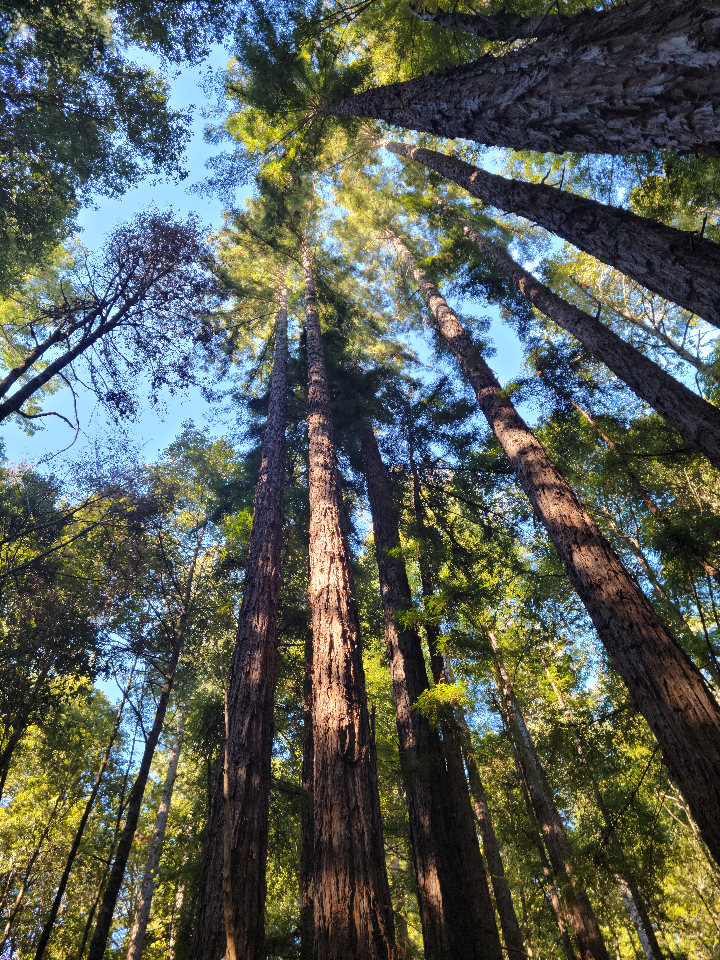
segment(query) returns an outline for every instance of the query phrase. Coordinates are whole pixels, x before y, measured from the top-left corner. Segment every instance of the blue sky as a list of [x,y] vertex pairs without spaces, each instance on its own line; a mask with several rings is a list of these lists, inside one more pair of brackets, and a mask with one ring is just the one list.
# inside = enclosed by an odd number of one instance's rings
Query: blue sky
[[[190,189],[207,177],[206,161],[221,150],[221,146],[206,143],[203,135],[206,119],[203,115],[211,100],[201,85],[208,72],[224,68],[229,54],[221,47],[215,46],[205,61],[197,66],[179,71],[174,67],[169,76],[172,105],[179,108],[195,105],[191,140],[187,149],[186,164],[190,175],[180,184],[147,181],[118,199],[98,198],[95,204],[84,209],[79,216],[80,241],[92,251],[100,248],[104,238],[117,224],[152,206],[163,209],[171,206],[179,215],[196,212],[208,229],[217,229],[222,223],[223,210],[227,205],[242,203],[243,192],[228,198],[198,194]],[[193,420],[197,426],[209,425],[212,431],[222,430],[222,426],[212,425],[216,411],[195,391],[168,398],[164,409],[145,409],[137,421],[125,425],[128,438],[143,459],[152,460],[176,437],[185,421]],[[56,418],[47,418],[45,428],[28,437],[16,424],[3,424],[2,437],[7,458],[12,461],[23,460],[51,471],[56,469],[67,455],[65,451],[74,438],[74,430]],[[88,394],[78,396],[78,410],[81,432],[71,449],[74,457],[112,431],[103,411]],[[490,331],[498,353],[490,361],[503,383],[516,376],[521,363],[521,350],[516,338],[497,316]],[[53,399],[51,408],[74,420],[73,401],[68,391],[60,391]],[[427,356],[427,351],[419,350],[421,356]],[[152,62],[146,55],[142,62]]]

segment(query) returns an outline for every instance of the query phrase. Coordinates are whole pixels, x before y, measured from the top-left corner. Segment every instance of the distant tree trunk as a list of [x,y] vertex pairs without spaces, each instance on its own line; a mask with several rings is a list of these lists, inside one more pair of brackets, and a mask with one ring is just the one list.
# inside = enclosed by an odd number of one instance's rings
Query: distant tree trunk
[[524,217],[562,238],[668,300],[676,303],[715,325],[720,327],[720,244],[610,205],[569,193],[553,186],[508,179],[485,171],[453,156],[392,141],[380,140],[379,144],[396,155],[419,162],[454,182],[489,205]]
[[205,530],[204,525],[200,530],[186,577],[179,616],[175,630],[171,654],[157,706],[152,727],[148,733],[139,770],[128,800],[126,819],[117,844],[117,849],[98,914],[98,919],[88,952],[89,960],[103,960],[117,901],[123,881],[141,810],[144,793],[152,761],[162,729],[179,660],[183,648],[196,566]]
[[304,237],[301,242],[304,269],[308,371],[308,406],[310,514],[310,573],[309,594],[312,611],[313,646],[314,827],[315,854],[314,887],[316,960],[387,960],[395,955],[393,912],[386,869],[377,778],[366,697],[360,633],[333,432],[332,416],[310,252]]
[[135,919],[130,938],[127,960],[141,960],[147,926],[149,921],[154,889],[158,874],[161,854],[169,815],[183,735],[181,722],[171,750],[163,790],[148,854],[148,858],[140,892]]
[[472,904],[479,892],[468,888],[456,868],[465,855],[447,817],[447,807],[451,800],[451,786],[445,766],[441,741],[427,719],[412,709],[418,698],[429,687],[420,638],[415,628],[402,628],[396,623],[397,614],[412,607],[412,597],[404,561],[392,553],[401,547],[398,522],[387,475],[370,420],[364,418],[359,425],[359,435],[370,504],[384,615],[386,644],[392,679],[400,753],[410,825],[411,844],[421,920],[425,955],[428,960],[499,956],[497,932],[486,942],[487,931],[473,923]]
[[[175,898],[169,933],[167,951],[167,960],[176,960],[176,953],[181,914],[185,895],[186,884],[183,878],[178,885]],[[182,866],[184,867],[187,861],[187,855],[183,859]]]
[[557,877],[563,879],[562,894],[569,920],[579,948],[582,960],[609,960],[609,956],[586,890],[577,877],[570,846],[562,819],[545,779],[544,772],[536,752],[533,739],[524,721],[511,681],[500,656],[499,646],[492,632],[487,631],[495,654],[499,680],[498,691],[505,702],[510,732],[516,744],[518,758],[529,792],[533,808],[541,827],[551,863]]
[[[444,752],[450,784],[450,834],[456,838],[454,849],[457,854],[453,871],[456,882],[456,896],[466,920],[476,932],[477,949],[483,957],[502,958],[502,947],[496,922],[487,875],[480,850],[463,760],[461,737],[455,718],[441,718],[441,726]],[[421,496],[419,476],[415,460],[415,445],[412,423],[408,417],[409,454],[413,486],[413,503],[416,522],[422,540],[426,539],[425,511]],[[439,633],[435,624],[429,619],[425,625],[430,653],[431,667],[435,684],[448,683],[445,661],[439,645]],[[421,548],[419,556],[421,587],[424,602],[428,602],[434,594],[432,573],[425,553]]]
[[664,760],[691,810],[712,855],[720,862],[720,708],[699,674],[669,632],[533,434],[501,390],[501,386],[457,318],[401,240],[387,230],[387,236],[415,278],[427,302],[438,329],[476,393],[478,403],[514,469],[517,478],[564,563],[571,582],[583,602],[613,662],[662,749]]
[[606,805],[600,792],[597,781],[583,746],[580,735],[562,691],[554,679],[546,659],[541,650],[536,647],[536,652],[544,668],[546,675],[559,704],[569,729],[576,751],[590,781],[598,808],[603,818],[607,838],[624,874],[614,873],[626,909],[634,925],[644,953],[647,960],[665,960],[641,895],[633,875]]
[[686,439],[698,447],[716,468],[720,470],[720,409],[706,401],[665,371],[642,352],[626,342],[597,319],[564,300],[522,267],[501,247],[480,234],[471,224],[464,222],[464,232],[487,258],[504,273],[530,302],[583,344],[638,396],[649,404]]
[[445,29],[466,33],[493,41],[512,41],[520,39],[530,39],[548,36],[573,23],[575,18],[583,15],[583,10],[574,17],[552,13],[539,14],[526,16],[505,12],[494,14],[468,14],[455,11],[427,11],[410,5],[409,9],[412,15],[419,19]]
[[[243,960],[259,960],[264,957],[264,935],[269,802],[277,648],[277,622],[281,576],[281,556],[286,442],[287,348],[287,313],[288,293],[284,272],[277,273],[278,312],[275,355],[259,479],[255,499],[249,554],[244,576],[243,597],[227,696],[228,734],[223,754],[223,783],[226,775],[231,834],[225,821],[225,787],[216,793],[209,817],[209,833],[200,888],[200,903],[194,937],[194,956],[199,960],[218,960],[228,951],[227,931],[231,918],[225,911],[224,902],[232,885],[233,923],[236,955]],[[229,864],[224,844],[231,843]]]
[[235,920],[233,889],[233,865],[232,860],[233,832],[230,779],[230,764],[231,742],[228,696],[228,688],[226,684],[224,691],[224,736],[222,754],[222,808],[223,812],[222,833],[222,902],[226,948],[223,960],[238,960],[237,935]]
[[693,151],[706,156],[720,156],[720,132],[716,118],[720,107],[720,29],[713,0],[636,0],[601,14],[576,15],[568,26],[527,46],[496,58],[490,55],[466,64],[405,81],[372,88],[343,101],[325,105],[324,113],[370,118],[440,137],[471,139],[479,143],[516,149],[561,153],[569,151],[623,155],[664,149]]
[[138,658],[136,657],[131,667],[108,741],[103,754],[93,787],[87,801],[73,840],[51,909],[36,946],[35,960],[41,960],[50,938],[54,924],[60,909],[72,868],[80,846],[88,820],[94,806],[104,773],[112,751],[120,726],[124,709],[130,690]]
[[314,813],[313,790],[314,754],[312,716],[312,684],[313,640],[312,633],[309,629],[305,639],[304,650],[303,721],[303,747],[301,776],[303,793],[303,804],[301,812],[300,891],[300,960],[314,960],[314,913],[313,890],[314,864]]

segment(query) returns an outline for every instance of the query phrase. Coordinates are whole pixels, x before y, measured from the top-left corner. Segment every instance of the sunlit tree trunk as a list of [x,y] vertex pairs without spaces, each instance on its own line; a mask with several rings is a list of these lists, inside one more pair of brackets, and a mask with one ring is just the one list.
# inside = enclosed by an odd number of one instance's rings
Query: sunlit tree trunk
[[149,849],[147,862],[141,888],[127,956],[127,960],[141,960],[145,937],[149,920],[155,885],[157,878],[176,776],[183,736],[181,725],[172,745],[162,794]]
[[[275,355],[260,472],[255,500],[251,538],[243,585],[243,597],[227,695],[227,732],[222,760],[223,768],[209,817],[209,832],[200,890],[198,917],[194,935],[194,949],[197,960],[221,960],[230,946],[242,960],[259,960],[264,957],[264,932],[269,803],[277,649],[277,622],[281,575],[281,554],[285,473],[287,368],[287,288],[283,272],[278,275],[278,311]],[[234,932],[235,945],[227,943],[228,929]]]
[[469,139],[483,144],[544,152],[629,154],[666,149],[691,151],[710,156],[720,156],[720,128],[716,119],[720,108],[720,32],[714,0],[636,0],[599,15],[578,15],[563,29],[502,56],[487,55],[475,61],[412,79],[369,89],[351,98],[324,106],[324,113],[370,118],[441,137]]
[[504,700],[510,732],[515,742],[519,761],[537,820],[540,824],[551,863],[558,879],[562,881],[562,894],[567,914],[583,960],[610,960],[596,917],[586,891],[579,879],[573,864],[573,857],[563,822],[549,788],[530,733],[520,709],[511,681],[500,656],[499,646],[492,632],[488,632],[495,655],[499,679],[498,690]]
[[415,702],[429,686],[419,634],[415,628],[398,626],[398,615],[412,607],[412,596],[404,562],[396,553],[401,547],[398,522],[388,478],[370,420],[366,418],[360,423],[359,434],[371,512],[385,625],[385,637],[392,680],[400,752],[409,818],[411,844],[426,958],[485,958],[500,955],[497,931],[491,926],[489,943],[485,927],[474,924],[473,903],[482,891],[467,887],[463,873],[456,868],[464,859],[465,852],[447,814],[451,798],[451,786],[445,766],[440,738],[425,718],[414,709]]
[[419,162],[456,183],[489,205],[521,216],[541,226],[668,300],[676,303],[715,325],[720,327],[720,244],[640,216],[629,211],[570,193],[553,186],[508,179],[485,171],[453,156],[392,141],[380,140],[379,144],[396,155]]
[[503,392],[500,385],[458,319],[400,239],[387,230],[387,237],[419,285],[438,330],[473,388],[482,411],[512,465],[518,480],[562,559],[571,582],[583,602],[614,665],[627,686],[639,711],[645,717],[663,752],[664,760],[687,802],[713,856],[720,862],[720,708],[699,674],[678,645],[542,447]]
[[395,956],[394,924],[385,861],[377,777],[367,705],[359,625],[333,432],[333,424],[310,251],[304,237],[301,243],[304,269],[308,371],[308,407],[310,515],[310,573],[309,594],[312,611],[313,647],[314,827],[315,856],[314,877],[315,947],[317,960],[386,960]]

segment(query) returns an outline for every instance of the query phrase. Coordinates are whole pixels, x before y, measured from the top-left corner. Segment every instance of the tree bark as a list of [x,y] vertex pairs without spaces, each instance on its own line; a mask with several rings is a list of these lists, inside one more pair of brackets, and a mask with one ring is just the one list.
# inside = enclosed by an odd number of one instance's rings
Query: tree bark
[[[237,955],[245,960],[259,960],[264,957],[264,934],[269,797],[273,732],[273,717],[277,651],[277,622],[281,576],[281,558],[286,441],[287,347],[287,287],[283,273],[278,277],[278,313],[275,356],[260,473],[255,500],[249,555],[245,571],[242,602],[228,690],[228,726],[227,757],[228,799],[232,823],[230,870],[226,880],[232,885],[233,922]],[[223,908],[224,836],[223,789],[214,798],[202,877],[199,909],[194,938],[196,960],[220,960],[228,948]]]
[[551,863],[557,877],[563,879],[562,894],[568,918],[577,942],[582,960],[609,960],[609,956],[586,890],[577,878],[570,846],[562,819],[549,788],[530,733],[526,725],[508,674],[500,657],[498,644],[492,632],[487,631],[495,656],[499,679],[498,690],[505,703],[511,736],[515,742],[519,761],[529,792],[532,805],[541,828]]
[[618,872],[614,874],[626,909],[634,925],[647,960],[665,960],[663,955],[642,897],[639,891],[610,815],[602,796],[569,707],[560,688],[555,682],[546,659],[540,649],[535,649],[542,664],[551,687],[557,699],[570,731],[577,754],[589,778],[598,808],[604,821],[607,838],[623,871],[622,877]]
[[368,714],[359,625],[334,438],[332,416],[310,252],[304,236],[301,242],[305,284],[309,414],[310,560],[309,596],[312,609],[315,869],[314,877],[315,945],[317,960],[386,960],[395,956],[394,921],[386,869],[376,768]]
[[566,301],[524,269],[501,247],[481,235],[471,224],[464,222],[463,230],[482,253],[510,279],[516,287],[534,306],[581,342],[639,397],[649,404],[686,439],[699,448],[716,468],[720,470],[720,409],[700,397],[668,373],[643,353],[625,341],[596,318]]
[[497,931],[489,944],[485,942],[485,930],[473,923],[472,902],[477,894],[457,873],[457,864],[464,860],[447,813],[451,798],[451,786],[445,766],[440,738],[427,719],[413,709],[417,699],[429,686],[420,638],[415,628],[401,628],[396,621],[397,614],[412,607],[412,596],[403,559],[392,555],[401,548],[398,521],[387,476],[370,420],[364,418],[359,425],[359,435],[370,504],[384,616],[386,644],[392,679],[400,753],[410,825],[411,844],[426,958],[483,958],[499,955]]
[[313,641],[312,632],[308,631],[305,639],[304,650],[303,719],[303,747],[301,776],[304,801],[301,813],[300,892],[300,960],[314,960],[314,912],[313,889],[314,867],[314,812],[313,789],[314,749],[312,719],[312,685]]
[[688,805],[714,858],[720,862],[720,708],[699,674],[688,659],[545,452],[541,444],[504,395],[499,384],[458,319],[400,239],[387,230],[387,236],[416,279],[438,329],[475,392],[479,406],[512,465],[517,479],[562,559],[571,582],[585,606],[612,661],[662,749],[665,762]]
[[396,155],[419,162],[462,187],[487,204],[530,220],[636,281],[664,298],[681,306],[716,326],[720,326],[720,244],[635,214],[629,211],[570,193],[552,186],[509,179],[487,172],[453,156],[392,141],[378,140],[378,144]]
[[[475,933],[476,948],[481,956],[498,960],[502,957],[502,948],[496,922],[487,875],[480,850],[463,760],[462,743],[457,720],[454,716],[441,718],[442,742],[449,780],[448,818],[450,836],[457,838],[452,851],[455,855],[455,862],[451,869],[455,884],[454,895],[465,921]],[[425,513],[421,495],[419,475],[415,458],[415,443],[412,422],[408,419],[409,458],[413,485],[413,504],[417,526],[421,539],[426,539]],[[436,685],[449,682],[445,659],[439,645],[439,633],[434,623],[429,619],[425,626],[428,642],[433,679]],[[424,602],[428,602],[434,593],[432,573],[426,556],[421,548],[419,559],[421,587]],[[468,933],[467,941],[472,943],[472,936]]]
[[445,29],[466,33],[491,41],[507,42],[522,39],[532,39],[548,36],[573,23],[575,18],[558,14],[543,14],[524,16],[506,12],[488,15],[480,14],[468,14],[455,11],[431,11],[419,10],[411,4],[409,8],[411,14],[419,19]]
[[181,726],[172,745],[163,790],[148,854],[148,858],[141,888],[127,956],[127,960],[141,960],[147,927],[149,920],[155,884],[157,878],[175,781],[183,735]]
[[72,868],[80,846],[88,820],[93,809],[106,767],[119,730],[126,701],[129,695],[132,681],[137,662],[137,656],[128,675],[128,677],[108,742],[103,753],[97,775],[90,794],[87,801],[66,860],[65,866],[51,909],[36,946],[35,960],[41,960],[50,938],[54,924],[61,906]]
[[183,648],[196,566],[205,529],[204,525],[200,530],[186,578],[171,654],[152,726],[147,736],[140,766],[128,800],[126,819],[119,838],[114,859],[98,914],[97,924],[88,951],[88,960],[103,960],[110,933],[114,911],[123,881],[141,810],[142,802],[153,758],[162,729],[173,685],[176,670]]
[[417,78],[369,89],[353,97],[324,107],[325,114],[367,117],[441,137],[462,138],[489,145],[536,151],[629,154],[653,150],[689,150],[708,156],[720,156],[720,129],[716,114],[720,107],[720,25],[713,0],[636,0],[602,14],[578,15],[568,27],[501,57],[485,56],[476,61]]

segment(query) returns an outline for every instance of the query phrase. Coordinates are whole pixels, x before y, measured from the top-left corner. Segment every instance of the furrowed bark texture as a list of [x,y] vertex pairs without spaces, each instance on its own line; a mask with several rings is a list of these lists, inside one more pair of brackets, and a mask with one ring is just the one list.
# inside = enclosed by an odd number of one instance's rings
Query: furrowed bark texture
[[720,470],[720,409],[707,402],[666,372],[647,356],[625,341],[597,319],[566,301],[524,269],[501,247],[480,234],[472,225],[464,223],[464,232],[487,258],[508,276],[516,287],[534,306],[581,342],[639,397],[648,403],[685,438],[698,447],[716,468]]
[[483,144],[558,153],[573,151],[592,153],[625,154],[664,149],[692,150],[708,156],[720,156],[720,43],[720,20],[714,0],[637,0],[598,16],[576,16],[567,28],[501,57],[486,56],[467,64],[410,80],[377,87],[325,107],[325,113],[370,118],[443,137],[470,139]]
[[314,813],[313,790],[314,750],[312,719],[312,680],[313,646],[312,632],[308,631],[305,641],[304,650],[305,659],[304,670],[303,709],[303,748],[301,778],[305,799],[301,813],[300,888],[300,960],[314,960],[314,914],[313,891],[314,863]]
[[457,869],[462,857],[448,812],[451,803],[450,786],[439,735],[425,718],[413,709],[413,705],[429,685],[420,639],[416,629],[398,627],[395,615],[412,607],[412,597],[404,561],[391,553],[401,548],[398,522],[388,478],[370,420],[366,418],[360,423],[359,434],[371,512],[385,625],[385,636],[393,687],[398,735],[410,826],[411,844],[426,958],[485,958],[492,955],[478,935],[469,899],[474,899],[475,891],[467,887]]
[[545,452],[540,443],[502,392],[499,383],[437,288],[429,282],[404,243],[388,230],[386,235],[415,278],[439,330],[473,388],[481,410],[508,457],[517,478],[562,559],[571,582],[583,602],[614,665],[662,749],[665,762],[684,797],[713,857],[720,862],[720,709],[695,668],[677,644],[648,601]]
[[537,38],[551,35],[560,29],[570,25],[574,18],[569,16],[553,14],[523,16],[505,12],[489,15],[455,12],[418,10],[411,5],[410,12],[419,19],[433,24],[442,28],[466,33],[495,41],[508,41]]
[[[227,771],[230,813],[232,825],[230,877],[237,956],[247,960],[264,958],[264,932],[269,796],[273,731],[273,711],[276,676],[277,621],[281,576],[281,558],[286,441],[287,347],[287,289],[283,275],[278,280],[278,312],[275,353],[266,428],[263,441],[261,467],[255,499],[249,554],[245,571],[242,603],[228,689],[228,742]],[[227,948],[223,910],[224,827],[222,785],[214,796],[194,941],[196,960],[220,960]]]
[[[455,717],[441,719],[442,743],[449,781],[448,817],[450,834],[455,838],[456,859],[452,874],[455,880],[455,896],[462,909],[464,920],[475,931],[474,946],[480,956],[489,960],[502,960],[502,948],[494,912],[487,875],[480,848],[463,761],[462,742]],[[415,441],[412,422],[408,420],[409,457],[413,484],[413,504],[417,527],[421,540],[426,540],[425,510],[422,500],[420,479],[415,456]],[[436,685],[449,682],[444,655],[440,649],[438,628],[430,618],[425,625],[433,679]],[[428,602],[434,594],[432,573],[425,554],[421,549],[419,557],[420,578],[423,600]]]
[[499,647],[492,633],[488,631],[495,654],[500,681],[499,692],[504,698],[511,732],[516,745],[518,759],[528,788],[533,809],[542,830],[550,860],[556,875],[562,882],[562,894],[569,920],[579,948],[582,960],[610,960],[591,904],[584,886],[578,880],[573,864],[572,853],[562,820],[546,781],[532,738],[519,707],[511,681],[499,655]]
[[123,881],[128,860],[130,855],[141,810],[144,793],[152,761],[162,729],[174,681],[176,669],[182,652],[190,606],[194,576],[205,527],[199,532],[196,545],[186,578],[180,613],[175,633],[172,652],[156,709],[153,725],[148,733],[140,766],[128,800],[125,823],[120,834],[116,851],[99,911],[97,922],[88,953],[89,960],[103,960],[111,929],[114,911]]
[[315,942],[316,960],[387,960],[395,955],[393,913],[386,870],[376,766],[372,747],[358,619],[334,439],[330,401],[310,253],[307,243],[303,238],[308,369],[308,412],[310,511],[310,595],[313,635],[313,701],[315,872],[314,879]]
[[576,195],[546,184],[537,184],[505,178],[485,171],[453,156],[392,141],[381,140],[377,143],[398,156],[417,161],[456,183],[487,204],[528,219],[631,278],[667,300],[674,302],[716,326],[720,326],[720,244],[610,205]]
[[160,860],[170,809],[182,742],[182,729],[180,729],[172,746],[161,801],[158,809],[145,872],[143,879],[134,923],[126,960],[141,960],[145,937],[150,916],[155,884],[159,868]]

